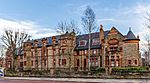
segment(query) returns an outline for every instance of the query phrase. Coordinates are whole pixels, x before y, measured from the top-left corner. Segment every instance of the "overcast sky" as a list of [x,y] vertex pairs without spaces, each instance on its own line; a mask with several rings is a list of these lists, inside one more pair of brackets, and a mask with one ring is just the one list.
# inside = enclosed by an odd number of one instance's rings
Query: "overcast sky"
[[105,30],[107,30],[114,26],[115,27],[122,33],[125,35],[128,31],[129,27],[131,27],[133,32],[141,37],[147,33],[148,31],[145,27],[144,25],[145,21],[145,17],[147,17],[146,12],[150,12],[150,0],[0,0],[0,34],[5,28],[9,28],[15,30],[22,30],[32,35],[32,38],[38,38],[51,36],[57,34],[56,31],[57,26],[58,22],[63,21],[68,21],[73,20],[78,23],[80,29],[83,30],[81,24],[81,17],[87,5],[91,6],[96,15],[96,19],[98,27],[101,23],[103,25]]

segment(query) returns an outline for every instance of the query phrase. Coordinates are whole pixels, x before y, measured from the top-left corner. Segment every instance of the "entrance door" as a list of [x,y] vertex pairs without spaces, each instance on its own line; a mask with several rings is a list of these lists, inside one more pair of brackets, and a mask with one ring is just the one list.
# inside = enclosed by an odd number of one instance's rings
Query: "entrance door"
[[102,56],[100,56],[100,67],[102,67]]
[[86,70],[86,59],[84,59],[84,70]]
[[77,59],[77,67],[81,66],[79,65],[80,63],[79,64],[79,59]]
[[20,62],[20,70],[23,70],[23,62]]

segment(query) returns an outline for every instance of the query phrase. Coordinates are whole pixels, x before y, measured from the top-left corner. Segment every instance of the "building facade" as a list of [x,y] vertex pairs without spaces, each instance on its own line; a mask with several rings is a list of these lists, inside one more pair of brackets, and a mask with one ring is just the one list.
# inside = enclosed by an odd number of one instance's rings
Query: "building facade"
[[[115,67],[136,66],[141,66],[141,58],[139,52],[139,42],[140,40],[138,36],[136,37],[130,29],[126,36],[122,34],[114,27],[113,26],[110,30],[104,31],[102,25],[100,25],[100,30],[99,32],[91,33],[91,51],[89,52],[88,50],[88,34],[78,35],[77,37],[74,32],[68,33],[61,35],[54,36],[40,39],[30,40],[24,43],[24,50],[23,55],[19,56],[18,58],[19,64],[18,66],[24,70],[31,70],[29,69],[38,70],[50,70],[52,71],[57,68],[67,68],[77,70],[88,70],[89,63],[91,67],[105,67],[103,68],[111,67]],[[90,58],[89,60],[88,56],[90,52]]]

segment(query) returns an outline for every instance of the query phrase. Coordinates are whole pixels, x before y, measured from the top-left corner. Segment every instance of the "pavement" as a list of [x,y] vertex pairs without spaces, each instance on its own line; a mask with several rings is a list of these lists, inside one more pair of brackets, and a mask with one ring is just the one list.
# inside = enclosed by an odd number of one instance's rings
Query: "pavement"
[[73,82],[77,82],[92,83],[150,83],[150,79],[99,79],[85,78],[42,78],[28,77],[3,77],[3,79],[8,80],[6,79],[11,80],[31,80],[46,81],[51,81],[66,82],[70,82],[68,83]]

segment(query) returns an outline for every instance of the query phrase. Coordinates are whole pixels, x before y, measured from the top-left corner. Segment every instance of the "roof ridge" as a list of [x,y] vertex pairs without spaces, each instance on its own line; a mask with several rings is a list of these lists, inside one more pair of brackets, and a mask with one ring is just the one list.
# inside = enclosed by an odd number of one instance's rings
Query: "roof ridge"
[[[76,36],[88,35],[88,33],[84,34],[78,35]],[[94,32],[90,34],[100,33],[101,32]],[[106,32],[111,30],[105,30],[107,31],[103,31]]]

